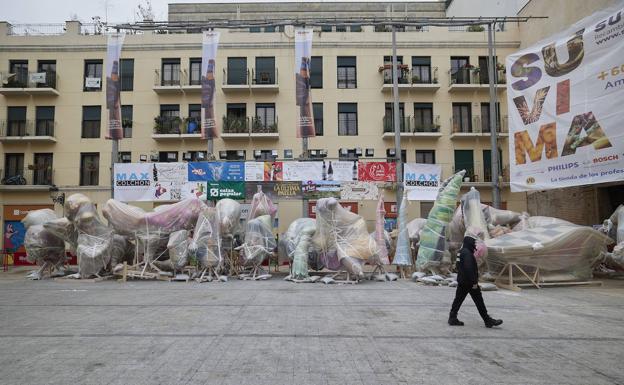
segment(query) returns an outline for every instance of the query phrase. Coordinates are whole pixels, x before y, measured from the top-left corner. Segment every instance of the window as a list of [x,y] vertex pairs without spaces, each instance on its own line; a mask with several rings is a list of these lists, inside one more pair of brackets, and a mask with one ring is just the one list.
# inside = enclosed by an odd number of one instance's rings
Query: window
[[311,56],[311,71],[310,80],[311,88],[323,88],[323,58],[320,56]]
[[323,136],[323,103],[312,103],[313,109],[313,114],[315,129],[315,135],[318,136]]
[[36,119],[35,136],[54,136],[54,130],[55,108],[54,106],[36,106]]
[[434,126],[433,109],[433,103],[414,103],[414,132],[436,132],[439,130]]
[[435,157],[435,150],[416,150],[416,163],[432,164],[436,164]]
[[53,167],[52,169],[53,159],[53,153],[34,153],[33,172],[33,185],[52,185]]
[[6,87],[13,88],[24,88],[28,87],[28,60],[9,60],[9,72],[12,74],[16,74],[12,77],[8,78],[7,82]]
[[103,64],[102,60],[85,60],[84,75],[84,91],[100,91],[102,86],[102,74]]
[[256,115],[252,127],[252,132],[269,133],[273,133],[277,132],[276,118],[275,111],[275,103],[269,103],[267,104],[256,104]]
[[[385,111],[383,123],[384,127],[384,132],[394,132],[394,103],[385,103]],[[404,109],[404,103],[399,103],[399,118],[400,132],[409,132],[409,124],[406,124]]]
[[337,25],[336,28],[336,32],[347,32],[347,27],[344,25]]
[[[481,128],[482,132],[487,133],[491,133],[490,116],[490,103],[481,103]],[[501,132],[500,111],[500,105],[497,101],[495,105],[496,111],[496,128],[497,132]]]
[[120,79],[121,91],[133,91],[134,64],[134,59],[120,59]]
[[264,28],[264,32],[267,33],[275,32],[276,31],[276,27],[274,26],[268,26]]
[[242,103],[228,103],[226,107],[226,116],[224,120],[224,124],[223,128],[225,133],[247,133],[248,131],[247,127],[246,108],[246,104]]
[[123,131],[123,138],[132,138],[133,116],[133,105],[122,105],[121,108],[122,127]]
[[201,104],[189,104],[188,115],[186,122],[186,133],[193,134],[199,134],[201,131]]
[[470,80],[469,57],[451,57],[451,83],[456,84],[470,84]]
[[167,58],[162,60],[161,67],[161,86],[180,86],[180,58]]
[[127,151],[122,151],[124,152],[118,152],[118,156],[117,163],[131,163],[131,152]]
[[[483,154],[484,174],[483,173],[484,178],[484,182],[492,182],[492,172],[491,167],[492,163],[491,158],[491,150],[483,150]],[[498,162],[499,166],[498,169],[499,175],[503,175],[502,158],[502,152],[499,148],[498,157]]]
[[178,160],[178,152],[174,152],[160,151],[159,154],[159,162],[177,162]]
[[80,174],[80,186],[95,186],[99,185],[99,153],[81,153]]
[[[479,80],[480,84],[489,84],[489,73],[488,56],[479,56],[478,60],[479,66]],[[498,60],[496,56],[494,56],[494,62],[498,64]],[[495,69],[495,77],[496,79],[496,75],[500,75]]]
[[[396,158],[390,155],[390,151],[395,149],[387,149],[386,153],[387,155],[387,162],[396,162]],[[406,163],[407,161],[407,151],[404,149],[402,149],[401,152],[401,161],[402,163]]]
[[160,104],[160,114],[156,124],[157,133],[162,134],[180,134],[180,129],[181,123],[179,105],[177,104]]
[[470,177],[472,181],[476,181],[474,172],[474,168],[473,151],[471,150],[454,150],[455,160],[455,172],[459,172],[461,170],[466,170],[465,177]]
[[361,25],[352,25],[350,28],[350,32],[361,32],[362,30],[362,29]]
[[430,57],[412,57],[412,83],[427,84],[432,83],[431,78],[431,61]]
[[321,27],[321,31],[324,32],[332,32],[333,26],[329,25],[322,25]]
[[472,132],[471,111],[471,107],[470,103],[453,103],[452,106],[453,111],[452,124],[453,133],[468,133]]
[[[408,71],[407,66],[403,66],[403,56],[397,56],[397,82],[400,84],[404,84],[408,83]],[[392,61],[392,56],[384,56],[384,72],[383,72],[385,84],[393,84]]]
[[342,57],[338,56],[337,59],[337,88],[356,88],[357,84],[356,77],[356,57]]
[[338,103],[338,135],[343,136],[354,136],[358,135],[357,116],[357,103]]
[[26,131],[26,107],[20,107],[7,107],[7,136],[25,136],[27,132]]
[[[24,154],[20,153],[5,153],[5,165],[4,178],[7,179],[18,175],[23,176],[24,172],[23,167],[24,169]],[[3,184],[7,184],[4,181]]]
[[227,85],[243,85],[247,84],[247,66],[245,57],[228,57],[227,66]]
[[255,84],[276,84],[275,57],[256,57],[255,61],[256,65],[255,72],[255,77],[253,80]]
[[250,33],[260,33],[261,31],[261,27],[250,27],[249,30]]
[[83,106],[82,138],[100,138],[101,114],[101,106]]
[[189,85],[200,85],[201,83],[201,71],[202,59],[200,58],[191,58],[189,64]]
[[56,88],[56,60],[39,60],[38,63],[37,72],[46,74],[44,83],[37,83],[37,87],[47,87]]
[[196,162],[197,161],[206,161],[207,159],[207,151],[189,151],[184,153],[183,154],[183,160],[186,161]]

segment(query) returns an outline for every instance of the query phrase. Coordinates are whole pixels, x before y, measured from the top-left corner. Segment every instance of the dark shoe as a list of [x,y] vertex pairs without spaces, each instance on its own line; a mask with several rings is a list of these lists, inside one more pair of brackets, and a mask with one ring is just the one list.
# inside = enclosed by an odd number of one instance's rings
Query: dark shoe
[[488,318],[484,320],[485,326],[485,327],[490,328],[501,325],[503,322],[502,320],[498,319],[494,319],[490,317],[488,317]]
[[461,321],[456,317],[449,317],[448,322],[449,325],[454,326],[464,326],[464,323]]

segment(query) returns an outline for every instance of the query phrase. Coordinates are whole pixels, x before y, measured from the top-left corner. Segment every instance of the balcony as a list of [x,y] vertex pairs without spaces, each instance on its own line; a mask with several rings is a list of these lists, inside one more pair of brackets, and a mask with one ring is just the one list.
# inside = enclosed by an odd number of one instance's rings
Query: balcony
[[265,123],[258,117],[231,117],[223,116],[223,128],[221,136],[224,139],[246,139],[250,138],[259,139],[275,139],[279,138],[278,125],[278,120],[276,116],[274,123],[270,124]]
[[[435,116],[432,122],[423,122],[419,119],[417,119],[409,116],[400,118],[400,137],[426,137],[437,138],[441,137],[439,121],[439,116]],[[393,118],[387,116],[382,119],[383,129],[383,138],[394,138],[395,136],[393,122]]]
[[279,92],[278,77],[279,73],[277,68],[272,68],[274,69],[268,71],[256,72],[254,68],[251,71],[251,76],[252,80],[251,87],[252,92]]
[[56,142],[55,131],[56,122],[49,120],[39,120],[35,122],[31,120],[7,120],[3,121],[0,121],[0,142],[47,142],[54,143]]
[[[448,71],[449,83],[449,92],[462,91],[489,91],[489,78],[487,68],[483,69],[483,73],[479,67],[471,67],[467,68],[461,68],[454,72],[451,70]],[[506,90],[505,70],[500,66],[496,71],[497,84],[494,84],[498,90]]]
[[417,119],[414,116],[414,124],[412,125],[413,129],[413,133],[415,137],[425,137],[438,138],[442,136],[440,129],[441,128],[439,115],[434,115],[432,121],[424,121],[421,119]]
[[[466,121],[461,121],[451,117],[451,126],[452,128],[451,139],[483,137],[489,137],[491,133],[490,130],[489,121],[482,121],[481,116],[474,116],[472,119],[472,125],[468,125]],[[508,137],[508,132],[507,123],[508,119],[507,116],[503,116],[497,125],[497,132],[499,137]]]
[[156,69],[154,75],[154,82],[153,89],[155,93],[162,94],[174,94],[178,93],[182,94],[184,91],[182,87],[184,75],[183,71],[168,71],[163,74],[160,69]]
[[[431,67],[430,76],[421,78],[418,73],[413,73],[411,69],[406,65],[399,65],[398,82],[398,86],[399,92],[406,91],[437,91],[440,87],[438,83],[438,67]],[[383,79],[382,92],[392,92],[393,87],[392,72],[392,65],[379,66],[379,72],[383,74]]]
[[[387,115],[382,118],[383,136],[385,138],[394,138],[395,134],[394,120],[392,116],[387,116]],[[411,123],[411,116],[401,116],[399,119],[399,133],[401,137],[405,137],[412,136]]]
[[222,91],[225,93],[248,92],[250,91],[250,72],[247,68],[247,70],[234,73],[228,73],[227,69],[223,68],[223,76]]
[[155,140],[194,140],[201,139],[201,129],[199,121],[196,119],[190,118],[182,119],[178,117],[168,117],[158,116],[154,118],[154,127],[152,137]]
[[0,170],[0,174],[2,178],[0,182],[0,190],[37,190],[48,191],[50,186],[54,185],[54,171],[51,166],[43,165],[29,165],[27,169],[17,170]]
[[46,72],[16,73],[0,73],[1,84],[0,93],[6,96],[57,96],[60,94],[57,90],[58,76],[56,72],[48,71]]

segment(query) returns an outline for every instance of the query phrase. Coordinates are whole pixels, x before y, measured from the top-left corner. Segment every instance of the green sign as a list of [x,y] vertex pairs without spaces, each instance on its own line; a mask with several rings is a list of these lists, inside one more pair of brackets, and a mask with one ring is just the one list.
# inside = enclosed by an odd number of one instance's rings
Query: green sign
[[217,200],[227,198],[238,200],[245,200],[245,182],[208,182],[207,197],[208,200]]

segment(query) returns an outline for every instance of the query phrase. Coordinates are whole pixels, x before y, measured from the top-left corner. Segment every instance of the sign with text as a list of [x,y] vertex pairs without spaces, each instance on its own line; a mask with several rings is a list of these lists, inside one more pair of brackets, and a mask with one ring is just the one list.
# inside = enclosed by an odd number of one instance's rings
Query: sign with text
[[361,181],[386,182],[396,182],[396,163],[392,162],[359,162],[358,171],[358,180]]
[[188,181],[245,181],[245,162],[190,162],[188,165]]
[[[351,212],[357,214],[358,212],[358,203],[356,202],[347,202],[339,201],[340,205]],[[308,203],[308,217],[312,218],[316,218],[316,201],[312,201]]]
[[373,182],[344,182],[342,186],[340,198],[344,200],[377,200],[379,197],[379,190],[377,184]]
[[403,164],[404,170],[404,185],[407,192],[408,200],[429,201],[435,201],[440,186],[441,176],[441,166],[434,164],[408,163]]
[[624,98],[624,21],[622,3],[613,7],[596,13],[576,23],[566,30],[525,49],[508,56],[506,60],[510,135],[509,142],[511,191],[539,190],[624,180],[624,110],[621,105]]
[[340,182],[328,181],[314,181],[310,180],[308,181],[302,182],[303,196],[307,199],[311,199],[315,200],[317,199],[334,197],[335,198],[340,198],[341,185]]

